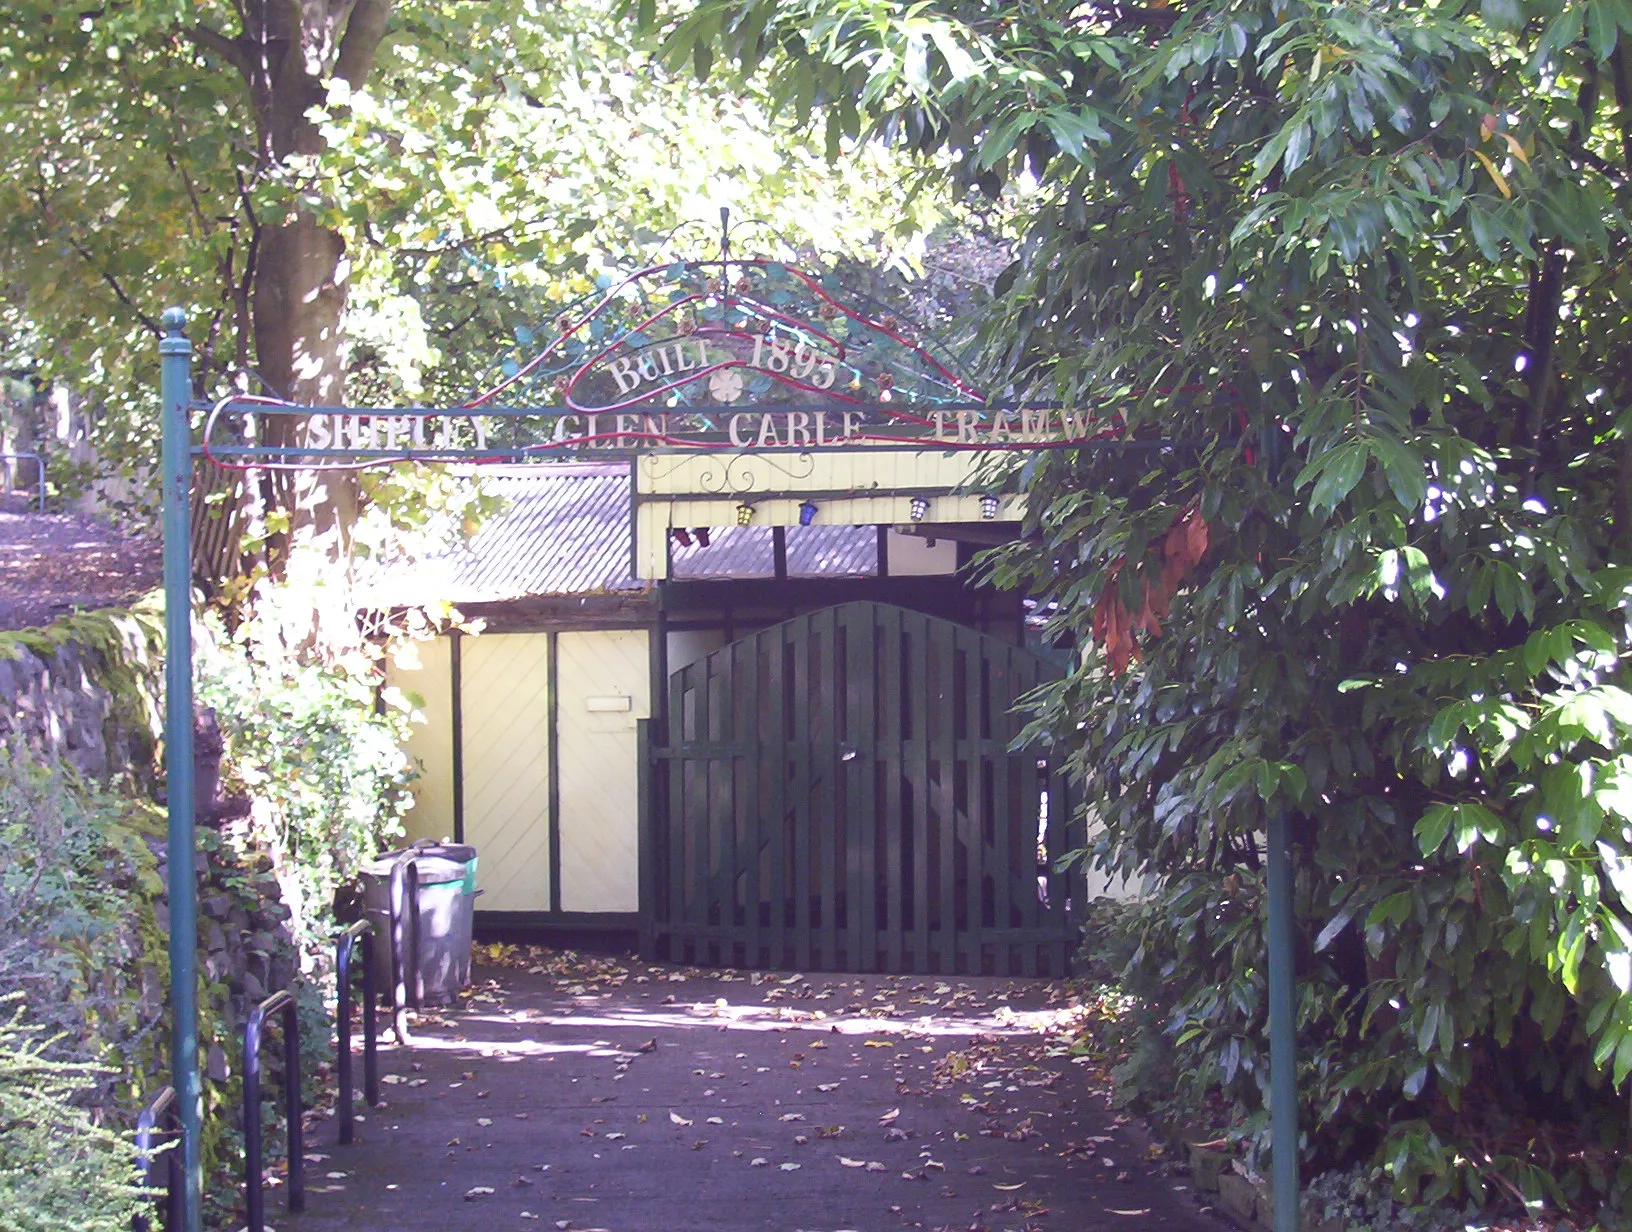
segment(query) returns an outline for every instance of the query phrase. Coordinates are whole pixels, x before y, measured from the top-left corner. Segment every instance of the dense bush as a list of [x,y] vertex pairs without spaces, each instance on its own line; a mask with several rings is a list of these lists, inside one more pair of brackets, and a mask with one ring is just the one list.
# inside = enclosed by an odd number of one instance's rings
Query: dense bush
[[103,1064],[98,1080],[104,1096],[133,1104],[138,1076],[158,1067],[167,1034],[162,1016],[169,970],[164,943],[154,915],[164,892],[149,839],[163,834],[163,819],[152,805],[85,784],[63,766],[36,761],[23,746],[11,745],[0,756],[0,987],[26,996],[32,1023],[46,1030],[54,1058]]
[[1440,3],[1193,0],[1171,5],[698,0],[672,36],[674,55],[772,65],[783,98],[857,98],[834,122],[846,135],[867,126],[926,155],[927,171],[1008,198],[1026,234],[987,320],[987,388],[1069,409],[1096,439],[1026,458],[1014,481],[1029,491],[1025,535],[997,571],[1047,601],[1058,634],[1084,650],[1076,671],[1043,701],[1046,725],[1071,753],[1106,834],[1098,852],[1116,870],[1159,879],[1134,969],[1162,998],[1165,1028],[1192,1088],[1224,1090],[1254,1146],[1267,1144],[1262,836],[1272,812],[1289,811],[1296,848],[1302,1115],[1310,1164],[1366,1158],[1385,1168],[1404,1195],[1547,1202],[1585,1213],[1632,1193],[1626,1096],[1632,1058],[1632,700],[1625,683],[1632,554],[1632,225],[1632,14],[1621,0],[1490,0]]
[[86,1108],[86,1098],[98,1085],[99,1072],[93,1067],[55,1059],[50,1054],[53,1041],[43,1028],[25,1021],[19,992],[0,999],[0,1226],[11,1232],[127,1232],[142,1196],[135,1183],[137,1155],[131,1140],[99,1123]]
[[401,819],[413,799],[407,789],[413,771],[402,749],[408,713],[392,703],[378,704],[377,654],[361,643],[323,654],[306,638],[315,604],[309,591],[299,586],[260,584],[229,638],[213,616],[206,622],[219,645],[201,662],[197,687],[198,703],[214,707],[224,740],[223,788],[244,793],[252,806],[241,841],[268,853],[293,917],[290,925],[307,956],[316,962],[334,931],[333,905],[337,891],[355,879],[361,865],[402,832]]

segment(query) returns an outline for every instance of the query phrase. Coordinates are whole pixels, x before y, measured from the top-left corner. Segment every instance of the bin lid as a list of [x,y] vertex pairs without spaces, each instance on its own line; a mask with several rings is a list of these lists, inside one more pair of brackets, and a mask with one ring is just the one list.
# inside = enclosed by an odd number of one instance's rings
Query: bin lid
[[410,848],[385,853],[363,866],[362,873],[383,879],[389,879],[395,866],[411,860],[415,863],[418,885],[434,885],[466,880],[469,870],[469,865],[476,857],[475,848],[467,845],[421,842]]
[[463,863],[469,863],[477,858],[476,847],[466,844],[443,842],[427,839],[421,839],[412,844],[410,848],[400,854],[417,859],[427,856],[443,858]]

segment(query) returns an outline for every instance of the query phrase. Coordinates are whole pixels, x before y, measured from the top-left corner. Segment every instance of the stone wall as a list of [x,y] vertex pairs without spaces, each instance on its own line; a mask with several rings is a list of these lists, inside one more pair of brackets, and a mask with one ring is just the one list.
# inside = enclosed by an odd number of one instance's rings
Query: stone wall
[[[8,904],[32,963],[50,971],[60,1011],[50,1024],[110,1070],[103,1085],[109,1109],[126,1121],[168,1078],[167,1034],[169,853],[155,753],[162,735],[162,613],[156,608],[79,613],[40,629],[0,632],[0,751],[72,767],[78,776],[53,786],[64,826],[83,825],[84,801],[96,802],[100,841],[123,855],[109,860],[95,894],[111,915],[102,934],[105,952],[124,956],[119,973],[90,971],[71,947],[57,954],[52,913],[79,910],[74,903]],[[211,712],[201,711],[195,724],[197,848],[192,873],[198,898],[201,1046],[204,1051],[207,1158],[221,1165],[223,1134],[239,1123],[240,1034],[251,1010],[264,997],[301,979],[301,964],[270,858],[249,843],[244,824],[249,802],[218,793],[222,739]],[[201,657],[228,653],[195,624]],[[280,1050],[273,1048],[267,1062],[275,1070]],[[77,1022],[75,1004],[87,1009],[84,1023]]]
[[102,783],[128,775],[143,783],[151,783],[153,750],[160,735],[161,614],[155,610],[93,612],[72,616],[43,629],[0,632],[0,741],[25,743],[47,759],[60,759],[88,778]]

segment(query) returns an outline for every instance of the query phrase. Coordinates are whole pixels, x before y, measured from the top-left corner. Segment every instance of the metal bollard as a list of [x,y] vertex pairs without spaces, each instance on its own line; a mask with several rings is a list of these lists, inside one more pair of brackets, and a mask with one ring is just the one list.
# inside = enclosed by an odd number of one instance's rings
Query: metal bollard
[[260,1048],[264,1023],[268,1015],[281,1010],[286,1054],[284,1079],[286,1131],[288,1146],[288,1210],[293,1213],[304,1209],[301,1103],[300,1043],[298,1018],[294,996],[287,990],[278,990],[256,1006],[245,1025],[243,1082],[247,1224],[249,1232],[265,1232],[263,1183],[262,1136],[260,1120]]
[[[154,1156],[160,1146],[154,1140],[159,1135],[170,1137],[179,1131],[178,1112],[174,1087],[166,1086],[139,1114],[136,1131],[136,1143],[139,1159],[138,1185],[144,1190],[153,1188],[151,1181]],[[182,1196],[180,1142],[174,1139],[163,1153],[166,1178],[165,1187],[165,1227],[175,1232],[180,1228],[180,1204]],[[147,1214],[138,1213],[132,1220],[132,1232],[149,1232],[152,1222]]]
[[373,958],[373,931],[371,922],[364,920],[350,925],[337,940],[337,1055],[339,1138],[340,1144],[350,1144],[355,1137],[352,1109],[351,1004],[351,956],[360,940],[363,972],[364,1059],[365,1098],[371,1107],[380,1103],[380,1083],[378,1070],[375,981]]

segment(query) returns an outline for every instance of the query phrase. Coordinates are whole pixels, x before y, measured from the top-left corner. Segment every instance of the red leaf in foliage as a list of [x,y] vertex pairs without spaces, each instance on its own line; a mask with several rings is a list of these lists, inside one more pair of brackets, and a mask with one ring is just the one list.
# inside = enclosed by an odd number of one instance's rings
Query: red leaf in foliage
[[1108,664],[1113,674],[1120,674],[1141,655],[1134,633],[1142,630],[1148,637],[1160,637],[1163,623],[1168,618],[1171,602],[1184,579],[1203,558],[1209,545],[1209,528],[1198,509],[1193,509],[1174,522],[1163,539],[1160,572],[1156,577],[1145,576],[1142,604],[1137,614],[1128,610],[1118,595],[1116,579],[1124,562],[1119,560],[1112,566],[1112,576],[1096,605],[1091,636],[1105,648]]

